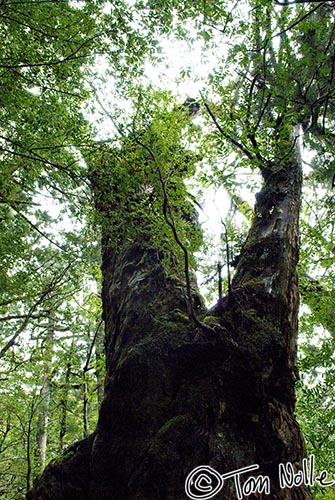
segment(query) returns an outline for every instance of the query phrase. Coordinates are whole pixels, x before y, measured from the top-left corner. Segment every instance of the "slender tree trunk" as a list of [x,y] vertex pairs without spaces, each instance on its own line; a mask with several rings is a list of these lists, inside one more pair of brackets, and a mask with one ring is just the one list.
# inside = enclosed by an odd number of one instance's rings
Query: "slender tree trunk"
[[[298,150],[292,148],[293,140],[287,139],[278,149],[278,161],[262,166],[264,185],[257,197],[253,222],[232,282],[231,290],[220,316],[210,327],[196,325],[189,319],[188,306],[180,281],[166,274],[162,261],[163,254],[154,248],[148,231],[140,240],[122,242],[115,248],[108,224],[104,228],[103,251],[103,307],[105,324],[107,367],[104,398],[96,431],[86,440],[73,446],[61,462],[47,468],[43,479],[29,496],[28,500],[160,500],[185,500],[185,480],[192,470],[201,465],[211,466],[211,488],[218,492],[217,498],[232,500],[237,498],[237,486],[232,478],[222,482],[220,474],[257,464],[257,473],[269,479],[269,498],[276,500],[307,500],[312,497],[304,484],[286,489],[279,482],[279,464],[290,462],[295,471],[300,469],[305,452],[303,440],[294,416],[296,367],[296,350],[298,295],[296,271],[298,256],[298,225],[301,185],[301,163]],[[195,471],[187,493],[193,498],[208,498],[198,489],[210,483],[197,483]],[[244,497],[254,500],[264,500],[266,493],[258,490]],[[247,485],[248,474],[241,476],[241,488]]]
[[46,464],[46,452],[47,446],[48,426],[49,417],[50,395],[50,385],[49,374],[45,373],[43,378],[43,382],[41,390],[40,397],[42,402],[42,406],[40,409],[40,413],[38,421],[38,454],[40,465],[41,473],[44,469]]
[[54,327],[52,318],[49,316],[48,323],[49,321],[47,335],[45,340],[44,355],[44,367],[43,380],[40,395],[37,438],[38,446],[38,456],[41,472],[44,470],[46,463],[47,439],[48,435],[49,411],[50,403],[50,390],[52,358],[54,335]]
[[33,421],[36,409],[36,398],[35,393],[32,397],[27,427],[26,452],[26,462],[27,466],[26,475],[26,490],[28,493],[32,485],[33,460],[32,446],[33,426]]
[[[97,322],[96,329],[92,340],[90,343],[85,364],[83,368],[83,430],[84,438],[87,438],[89,433],[88,430],[89,426],[88,421],[89,404],[89,400],[88,389],[89,391],[88,382],[88,373],[90,369],[90,366],[94,350],[96,357],[98,357],[99,347],[101,350],[101,346],[99,346],[100,328],[101,330],[102,321]],[[99,382],[99,372],[97,369],[96,374],[97,379]],[[99,391],[99,384],[98,386],[98,393]]]
[[83,378],[84,376],[83,389],[83,432],[84,438],[87,438],[89,433],[88,430],[88,407],[89,403],[88,396],[88,385],[86,379],[87,375],[87,371],[84,371]]
[[68,361],[66,369],[64,385],[60,402],[61,414],[60,422],[59,441],[59,449],[61,453],[64,448],[64,438],[66,434],[67,430],[67,420],[68,402],[68,398],[70,379],[71,370],[72,366]]

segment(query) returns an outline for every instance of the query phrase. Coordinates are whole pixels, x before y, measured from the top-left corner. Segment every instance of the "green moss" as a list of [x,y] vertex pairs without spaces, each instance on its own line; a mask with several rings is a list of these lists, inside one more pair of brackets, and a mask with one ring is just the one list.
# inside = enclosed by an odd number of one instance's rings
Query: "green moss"
[[208,315],[210,316],[205,316],[203,319],[203,323],[208,324],[215,324],[219,325],[220,323],[220,319],[219,317]]
[[156,466],[160,463],[163,468],[172,461],[174,460],[175,452],[175,447],[179,445],[183,447],[185,444],[185,436],[189,430],[194,427],[194,421],[190,415],[177,415],[168,420],[158,431],[151,442],[149,450],[150,457],[155,457],[154,461]]
[[179,309],[176,309],[171,312],[171,318],[169,319],[172,319],[176,321],[187,322],[188,324],[190,320],[189,315]]
[[188,425],[192,420],[191,416],[187,415],[179,415],[174,417],[169,420],[161,427],[157,433],[156,437],[158,438],[163,437],[164,434],[169,433],[173,431],[177,428],[183,427],[184,425]]
[[242,317],[243,316],[246,319],[251,321],[255,321],[259,324],[260,320],[259,316],[254,309],[245,309],[240,312]]
[[71,459],[76,453],[76,451],[70,448],[68,450],[64,450],[66,451],[61,455],[52,460],[52,462],[51,462],[53,466],[61,466],[63,463],[64,462]]

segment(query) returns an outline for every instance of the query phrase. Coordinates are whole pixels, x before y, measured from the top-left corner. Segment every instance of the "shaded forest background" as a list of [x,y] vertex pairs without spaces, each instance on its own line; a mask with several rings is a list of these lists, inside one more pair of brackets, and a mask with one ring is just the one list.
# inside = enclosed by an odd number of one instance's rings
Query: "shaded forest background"
[[[231,208],[222,215],[221,240],[214,249],[209,235],[194,232],[192,241],[186,241],[182,226],[177,229],[188,249],[198,251],[198,259],[192,263],[205,285],[209,304],[217,300],[217,262],[221,263],[225,290],[251,220],[252,195],[260,189],[256,158],[271,155],[272,144],[283,127],[300,126],[304,150],[304,191],[301,218],[301,240],[299,270],[301,301],[299,348],[300,380],[297,385],[297,414],[310,453],[314,453],[319,468],[333,471],[334,457],[334,258],[334,112],[335,32],[333,2],[316,2],[280,6],[269,0],[242,2],[180,2],[166,1],[129,2],[3,1],[0,7],[2,52],[0,57],[1,91],[0,265],[1,383],[0,418],[0,495],[6,500],[23,498],[45,466],[71,443],[88,435],[96,425],[102,394],[105,365],[100,293],[101,279],[100,218],[91,189],[92,173],[98,169],[109,185],[142,187],[153,182],[141,168],[141,154],[132,144],[132,137],[141,143],[141,133],[149,128],[163,155],[173,151],[179,169],[183,169],[191,199],[199,212],[208,189],[224,189]],[[148,61],[158,70],[162,57],[158,46],[162,40],[186,41],[202,46],[202,57],[216,57],[214,67],[196,98],[202,112],[187,126],[180,123],[180,107],[186,96],[174,95],[172,91],[154,87],[143,73]],[[162,219],[156,234],[157,244],[173,248],[181,262],[180,249]],[[112,213],[112,225],[116,233],[125,229],[124,210]],[[175,206],[184,207],[185,185],[175,185]],[[101,88],[114,85],[112,102],[106,102]],[[333,490],[315,490],[316,498],[335,498]],[[184,67],[179,78],[192,79],[192,71]],[[104,120],[103,133],[91,116]],[[108,177],[110,163],[114,165],[113,180]],[[156,208],[157,219],[162,216],[160,204]]]

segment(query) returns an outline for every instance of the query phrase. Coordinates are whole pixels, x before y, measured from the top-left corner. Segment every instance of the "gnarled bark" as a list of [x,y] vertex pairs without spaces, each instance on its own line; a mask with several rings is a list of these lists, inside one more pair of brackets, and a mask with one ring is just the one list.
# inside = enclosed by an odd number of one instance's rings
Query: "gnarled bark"
[[[257,197],[254,219],[233,280],[231,292],[220,317],[209,328],[197,326],[189,319],[187,302],[182,284],[175,278],[168,276],[162,263],[162,255],[152,244],[149,231],[139,239],[122,241],[117,249],[112,244],[112,235],[108,227],[104,228],[103,281],[103,305],[106,333],[107,373],[104,398],[96,431],[61,463],[52,463],[27,498],[31,500],[103,500],[181,500],[186,498],[184,487],[187,475],[199,465],[209,465],[221,474],[254,464],[259,464],[258,474],[269,477],[271,488],[268,498],[279,500],[299,500],[312,498],[306,486],[282,489],[278,482],[279,463],[291,462],[298,471],[305,453],[303,441],[294,416],[294,398],[298,297],[296,271],[298,255],[298,223],[301,183],[300,156],[293,154],[263,170],[264,185]],[[217,498],[235,499],[238,493],[232,478],[224,482]],[[245,498],[261,500],[266,497],[265,493],[255,492]],[[241,484],[248,478],[247,474],[241,477]]]

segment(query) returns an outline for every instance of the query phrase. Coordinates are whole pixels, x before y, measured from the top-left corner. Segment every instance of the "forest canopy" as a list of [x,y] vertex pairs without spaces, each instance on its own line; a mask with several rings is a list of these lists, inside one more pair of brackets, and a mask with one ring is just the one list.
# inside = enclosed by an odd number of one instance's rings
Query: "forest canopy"
[[[103,396],[106,361],[101,296],[101,254],[104,241],[117,250],[123,237],[132,242],[150,232],[170,279],[182,276],[186,281],[187,313],[198,326],[204,323],[198,311],[206,307],[195,291],[195,273],[208,309],[212,308],[229,290],[252,219],[254,197],[268,178],[276,174],[276,160],[288,158],[295,147],[299,147],[303,169],[303,191],[300,211],[299,256],[298,270],[300,295],[297,397],[296,413],[309,453],[315,456],[319,470],[335,471],[334,389],[335,385],[334,235],[335,15],[333,2],[252,0],[228,1],[141,0],[127,1],[5,1],[1,2],[0,189],[0,359],[0,494],[4,500],[23,499],[47,464],[76,441],[88,437],[95,429]],[[187,44],[190,61],[171,82],[168,65]],[[335,489],[314,487],[315,498],[335,499]],[[221,199],[213,214],[207,201],[219,192]],[[296,132],[292,148],[286,149],[292,130]],[[210,70],[200,72],[201,63]]]

